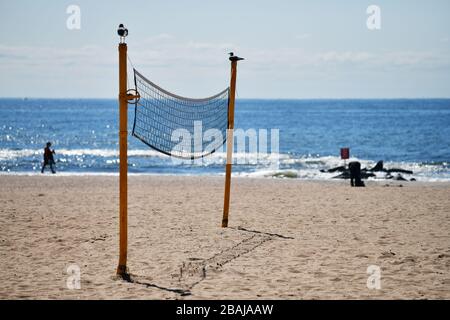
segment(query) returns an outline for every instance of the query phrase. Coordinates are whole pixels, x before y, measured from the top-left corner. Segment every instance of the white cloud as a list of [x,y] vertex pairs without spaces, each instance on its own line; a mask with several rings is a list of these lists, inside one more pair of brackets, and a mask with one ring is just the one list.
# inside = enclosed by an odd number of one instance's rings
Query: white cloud
[[[144,41],[129,46],[129,55],[136,67],[162,67],[167,68],[166,72],[177,72],[178,68],[189,69],[194,73],[196,68],[209,68],[213,69],[223,65],[227,58],[227,53],[232,51],[247,58],[246,64],[248,68],[263,70],[270,70],[275,68],[280,72],[290,72],[292,67],[299,68],[325,68],[329,66],[376,68],[382,67],[386,68],[445,67],[450,66],[450,56],[444,52],[430,51],[335,51],[313,52],[307,51],[301,48],[281,48],[269,49],[249,48],[231,43],[219,42],[202,42],[190,40],[182,40],[168,34],[161,34],[149,38]],[[40,47],[14,46],[0,45],[0,68],[14,74],[14,69],[27,68],[31,71],[46,68],[71,68],[75,66],[79,68],[115,68],[117,61],[116,51],[112,51],[112,47],[86,46],[74,48]]]
[[215,49],[226,50],[235,47],[233,44],[229,43],[218,43],[204,42],[200,42],[190,41],[186,44],[188,48],[198,49],[202,49],[217,50]]
[[254,67],[258,69],[270,66],[274,66],[279,70],[284,67],[288,72],[292,67],[301,68],[326,68],[330,66],[353,69],[352,68],[376,69],[380,67],[387,68],[397,68],[401,67],[410,69],[432,67],[446,67],[450,66],[450,56],[444,52],[433,51],[376,51],[372,52],[366,51],[336,51],[310,52],[297,48],[281,48],[274,50],[264,50],[252,49],[247,52]]
[[55,68],[67,66],[75,66],[82,67],[88,65],[98,65],[102,66],[107,65],[111,65],[117,60],[111,58],[106,49],[98,46],[85,46],[77,48],[40,47],[18,46],[12,46],[0,45],[0,68],[8,69],[25,67],[28,68]]
[[311,38],[311,34],[307,33],[303,33],[305,34],[300,34],[295,36],[295,39],[300,40],[304,40],[310,38]]
[[[420,78],[422,73],[434,74],[435,70],[448,70],[450,66],[450,55],[443,51],[341,51],[335,50],[314,52],[294,47],[283,47],[267,49],[250,47],[224,42],[205,42],[189,39],[180,39],[170,34],[158,34],[137,43],[130,43],[128,51],[132,62],[136,68],[160,85],[181,95],[199,97],[216,92],[228,84],[229,63],[227,53],[231,51],[246,58],[240,70],[240,79],[255,87],[262,83],[267,87],[261,95],[270,94],[270,81],[290,82],[315,80],[319,82],[327,80],[352,82],[353,74],[363,79],[365,75],[378,74],[379,78],[394,79],[399,74],[416,70],[415,77]],[[64,81],[68,96],[102,93],[102,96],[114,96],[117,84],[114,75],[117,71],[117,52],[115,47],[87,46],[72,48],[17,46],[0,45],[0,71],[2,75],[1,85],[6,85],[0,95],[15,95],[11,92],[19,83],[23,88],[32,87],[45,95],[49,87],[58,87],[58,82]],[[52,95],[51,90],[46,95]]]

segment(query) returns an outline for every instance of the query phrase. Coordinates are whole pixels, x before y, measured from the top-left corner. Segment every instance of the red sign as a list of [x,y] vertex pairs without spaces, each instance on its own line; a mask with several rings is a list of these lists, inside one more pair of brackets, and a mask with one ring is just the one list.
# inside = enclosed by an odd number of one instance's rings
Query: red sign
[[349,155],[350,153],[349,148],[342,148],[340,149],[341,159],[345,160],[348,159],[349,159]]

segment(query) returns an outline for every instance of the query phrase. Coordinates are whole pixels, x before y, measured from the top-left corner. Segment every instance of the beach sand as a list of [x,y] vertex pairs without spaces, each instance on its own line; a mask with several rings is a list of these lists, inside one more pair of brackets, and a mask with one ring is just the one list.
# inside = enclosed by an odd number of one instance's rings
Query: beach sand
[[[350,188],[347,181],[325,182],[302,181],[293,179],[233,178],[229,228],[221,228],[224,180],[217,177],[129,176],[129,239],[128,266],[133,282],[117,279],[115,275],[118,259],[118,176],[15,176],[1,175],[0,180],[0,299],[279,299],[450,299],[450,183],[390,182],[368,182],[366,188]],[[79,266],[81,274],[81,289],[69,289],[66,283],[69,276],[67,268],[72,265]],[[381,274],[381,289],[369,289],[367,268],[371,265],[379,266]]]

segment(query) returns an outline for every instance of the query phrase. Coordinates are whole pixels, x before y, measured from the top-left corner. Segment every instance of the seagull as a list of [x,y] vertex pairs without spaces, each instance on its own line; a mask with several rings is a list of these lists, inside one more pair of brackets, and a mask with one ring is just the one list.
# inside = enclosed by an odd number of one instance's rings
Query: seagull
[[229,52],[230,57],[229,58],[230,61],[236,61],[243,60],[245,59],[234,55],[234,53],[233,52]]
[[125,28],[123,24],[120,24],[117,31],[118,35],[123,38],[124,36],[125,38],[128,34],[128,29]]

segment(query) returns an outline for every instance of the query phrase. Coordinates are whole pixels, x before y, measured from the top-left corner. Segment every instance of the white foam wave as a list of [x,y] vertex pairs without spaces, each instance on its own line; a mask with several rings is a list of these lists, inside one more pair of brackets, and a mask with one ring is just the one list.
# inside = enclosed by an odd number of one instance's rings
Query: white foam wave
[[[289,154],[269,154],[237,152],[233,154],[234,163],[246,165],[243,169],[236,168],[234,175],[252,177],[264,177],[287,178],[329,180],[339,173],[320,172],[321,169],[328,169],[343,165],[343,161],[338,156],[316,156],[312,155],[296,156]],[[406,178],[414,178],[420,181],[450,181],[450,171],[448,163],[432,164],[412,162],[401,162],[385,161],[384,168],[399,168],[413,171],[413,175],[405,175]],[[111,164],[118,163],[119,152],[115,149],[57,149],[58,160],[66,163],[68,157],[76,157],[75,162],[89,156],[107,158],[106,163]],[[23,149],[19,150],[9,149],[0,149],[0,161],[13,164],[16,159],[33,157],[32,161],[42,158],[43,149]],[[187,163],[175,159],[151,149],[132,149],[127,151],[130,157],[143,157],[156,158],[168,162],[161,165],[175,166]],[[225,164],[226,158],[226,152],[218,152],[191,164],[202,167]],[[363,168],[370,168],[375,165],[376,161],[353,157],[347,161],[360,161]],[[385,173],[377,173],[377,177],[370,179],[385,179]]]
[[[85,156],[108,157],[119,157],[119,150],[115,149],[57,149],[55,154],[62,156],[76,156],[80,157]],[[255,153],[235,152],[232,157],[239,160],[245,160],[246,163],[257,163],[262,160],[269,161],[273,159],[288,159],[290,155],[284,154],[268,153]],[[0,149],[0,161],[12,160],[20,158],[37,156],[41,157],[43,153],[43,149],[22,149],[18,150],[12,149]],[[151,157],[168,159],[171,157],[152,149],[130,149],[128,152],[128,156],[135,157]],[[216,152],[211,155],[204,158],[204,162],[214,162],[218,160],[226,159],[226,152]]]
[[[119,157],[119,150],[113,149],[57,149],[55,154],[62,156],[76,156],[80,157],[85,156],[110,157]],[[25,157],[30,157],[37,156],[41,157],[43,153],[43,149],[22,149],[18,150],[10,149],[0,149],[0,160],[12,160]],[[154,150],[149,149],[143,150],[133,149],[128,151],[128,156],[149,157],[168,158],[168,156]]]
[[[280,163],[282,168],[278,169],[259,168],[250,172],[240,172],[239,176],[258,177],[289,178],[294,178],[312,180],[329,180],[338,175],[339,172],[330,173],[319,171],[322,169],[326,170],[345,164],[339,157],[330,156],[318,157],[303,156],[297,158],[293,157],[285,160],[281,160]],[[425,181],[429,182],[438,181],[450,181],[450,171],[448,167],[448,163],[432,164],[409,162],[400,162],[388,161],[383,163],[385,169],[399,168],[412,171],[413,174],[400,173],[404,178],[409,179],[413,178],[419,181]],[[376,161],[360,159],[354,157],[346,161],[360,161],[362,168],[370,168],[376,165]],[[382,179],[386,179],[386,172],[376,172],[376,177],[368,178],[371,180]],[[396,172],[391,174],[395,176]]]

